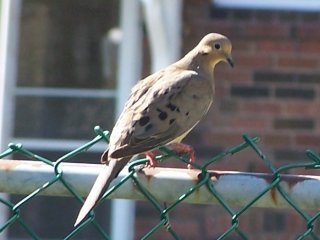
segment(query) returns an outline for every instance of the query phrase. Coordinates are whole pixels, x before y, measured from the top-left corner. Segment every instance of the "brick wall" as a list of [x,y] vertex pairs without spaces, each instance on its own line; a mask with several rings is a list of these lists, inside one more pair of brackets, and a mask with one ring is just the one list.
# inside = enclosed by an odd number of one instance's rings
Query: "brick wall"
[[[213,107],[207,116],[185,140],[194,146],[200,159],[205,159],[226,148],[242,141],[241,135],[245,133],[262,138],[260,145],[265,153],[272,159],[275,166],[306,160],[304,149],[309,148],[319,151],[320,147],[320,115],[318,111],[320,107],[320,60],[319,56],[320,50],[320,14],[279,11],[243,10],[229,10],[212,8],[209,1],[190,0],[184,2],[183,53],[188,52],[207,32],[218,32],[226,35],[233,41],[233,55],[235,62],[235,68],[231,69],[225,64],[218,65],[215,72],[216,86],[216,99]],[[240,226],[249,235],[250,239],[295,239],[298,233],[304,232],[306,224],[295,212],[290,210],[250,209],[240,220]],[[231,219],[220,206],[184,206],[184,213],[182,217],[179,211],[172,216],[173,225],[179,229],[184,239],[215,239],[231,225]],[[214,165],[213,169],[268,172],[268,170],[256,156],[249,150]],[[319,174],[319,171],[299,171],[295,170],[290,173]],[[183,228],[180,221],[186,222]],[[164,239],[162,235],[155,239]],[[234,235],[230,239],[239,239]]]
[[215,72],[217,96],[214,108],[204,122],[199,126],[198,131],[208,134],[197,134],[203,144],[210,146],[215,145],[226,147],[239,141],[238,135],[245,133],[261,136],[262,140],[261,144],[267,148],[269,156],[280,162],[301,160],[300,155],[295,152],[301,152],[308,147],[319,150],[320,130],[319,126],[320,116],[317,112],[320,106],[319,98],[320,70],[320,47],[319,40],[320,14],[314,13],[295,13],[282,11],[242,10],[230,10],[211,8],[209,1],[187,1],[185,5],[184,18],[185,22],[184,31],[184,50],[190,49],[206,32],[218,32],[226,35],[233,41],[233,53],[236,65],[234,69],[222,64],[218,65]]
[[[242,141],[241,134],[247,133],[261,137],[261,147],[277,166],[291,162],[304,160],[303,151],[307,146],[319,150],[320,135],[319,131],[320,117],[317,112],[320,106],[319,97],[320,73],[319,69],[320,37],[320,13],[301,13],[212,9],[209,0],[188,0],[184,2],[183,21],[183,53],[188,52],[207,32],[219,32],[228,36],[232,40],[234,47],[233,53],[236,64],[234,70],[224,64],[218,65],[215,72],[216,82],[216,100],[209,114],[189,136],[186,141],[195,147],[199,161],[203,161],[226,148]],[[113,88],[115,83],[102,78],[99,68],[99,42],[102,36],[108,29],[117,25],[118,1],[89,1],[69,0],[67,6],[65,1],[34,0],[25,2],[22,12],[21,38],[18,86],[108,87]],[[77,102],[72,105],[69,101],[59,102],[31,102],[17,99],[17,120],[15,134],[19,137],[27,135],[25,131],[30,131],[31,126],[36,126],[35,130],[31,129],[34,137],[52,137],[52,134],[67,133],[62,137],[75,137],[88,138],[92,136],[90,126],[98,124],[106,128],[106,116],[113,112],[108,103],[102,102]],[[183,240],[215,239],[231,226],[231,218],[222,207],[216,206],[181,204],[170,214],[170,222]],[[73,199],[58,198],[36,198],[23,212],[23,218],[28,220],[42,237],[57,238],[69,231],[81,205]],[[293,211],[251,208],[240,219],[240,227],[252,239],[295,239],[298,234],[305,230],[306,223]],[[245,151],[235,156],[229,157],[214,165],[214,169],[263,172],[269,171],[251,151]],[[159,222],[159,213],[148,202],[137,202],[136,239],[140,238]],[[81,239],[97,239],[95,228],[87,228],[77,237]],[[24,229],[14,226],[10,230],[10,237],[24,238]],[[108,202],[96,211],[98,219],[105,219]],[[150,239],[173,239],[164,229]],[[39,154],[54,159],[60,157],[63,153],[49,152]],[[20,119],[43,119],[42,125],[27,122]],[[22,111],[23,104],[32,105],[34,110]],[[63,113],[75,108],[80,109],[71,115]],[[62,121],[52,118],[50,114],[63,116]],[[86,155],[84,159],[98,159],[98,156]],[[145,62],[149,61],[146,41]],[[110,223],[101,221],[107,230]],[[51,224],[47,224],[48,216],[52,219]],[[30,111],[38,115],[29,117]],[[240,239],[233,235],[229,239]],[[146,72],[149,64],[143,66]],[[15,203],[21,196],[15,196]],[[62,222],[60,214],[64,214]]]

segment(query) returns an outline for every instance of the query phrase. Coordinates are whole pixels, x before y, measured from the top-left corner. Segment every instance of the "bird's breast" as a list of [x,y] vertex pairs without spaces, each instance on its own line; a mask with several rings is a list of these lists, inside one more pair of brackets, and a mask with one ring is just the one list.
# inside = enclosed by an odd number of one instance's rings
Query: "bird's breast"
[[179,137],[171,142],[179,142],[198,124],[201,119],[205,116],[213,102],[214,96],[211,85],[203,83],[199,84],[200,83],[193,83],[186,87],[186,91],[174,100],[176,100],[175,104],[179,106],[180,110],[177,114],[180,115],[176,117],[177,123],[181,128],[181,133]]

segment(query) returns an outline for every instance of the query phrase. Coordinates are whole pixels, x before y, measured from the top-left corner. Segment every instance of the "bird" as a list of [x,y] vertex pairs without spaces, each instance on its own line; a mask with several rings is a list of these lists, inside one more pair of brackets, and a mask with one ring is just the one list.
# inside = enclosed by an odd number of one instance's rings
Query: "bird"
[[214,86],[214,68],[220,62],[227,62],[231,67],[235,66],[231,55],[232,47],[231,41],[224,35],[217,33],[209,33],[202,38],[198,44],[181,59],[161,70],[137,82],[135,86],[131,89],[131,93],[111,133],[109,141],[109,148],[102,154],[101,159],[103,166],[79,213],[74,226],[78,226],[84,220],[100,199],[111,183],[134,155],[145,153],[150,162],[150,166],[155,166],[154,155],[152,151],[164,145],[170,146],[179,153],[190,153],[190,161],[196,160],[193,148],[181,142],[185,137],[199,122],[205,116],[214,100],[215,91]]

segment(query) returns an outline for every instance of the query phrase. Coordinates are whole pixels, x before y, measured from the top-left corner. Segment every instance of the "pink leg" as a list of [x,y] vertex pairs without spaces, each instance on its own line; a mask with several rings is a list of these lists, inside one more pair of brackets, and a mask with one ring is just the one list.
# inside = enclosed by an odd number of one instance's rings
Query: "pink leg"
[[151,151],[147,151],[145,154],[147,159],[149,160],[149,163],[147,163],[147,166],[151,167],[155,167],[157,163],[157,161],[155,159],[155,154]]
[[191,164],[188,164],[188,169],[191,169],[192,167],[192,162],[193,164],[194,163],[196,159],[195,152],[192,146],[186,144],[180,143],[175,143],[170,145],[170,148],[171,146],[173,150],[178,153],[185,153],[189,154],[189,161]]

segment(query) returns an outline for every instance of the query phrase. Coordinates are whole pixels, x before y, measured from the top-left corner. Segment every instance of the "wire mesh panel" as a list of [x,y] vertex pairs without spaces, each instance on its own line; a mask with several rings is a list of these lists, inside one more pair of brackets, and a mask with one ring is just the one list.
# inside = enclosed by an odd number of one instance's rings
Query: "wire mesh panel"
[[[306,154],[308,161],[301,163],[289,164],[276,168],[268,158],[257,145],[258,138],[253,138],[243,135],[244,142],[232,147],[201,164],[192,162],[193,170],[150,168],[144,168],[147,161],[145,157],[132,160],[128,166],[113,183],[112,187],[103,195],[100,204],[108,198],[122,197],[143,200],[158,214],[159,219],[140,239],[152,239],[155,234],[164,229],[171,235],[172,239],[182,239],[180,231],[170,222],[170,214],[183,203],[219,204],[229,217],[228,228],[216,238],[218,239],[228,239],[232,234],[241,239],[249,239],[248,233],[239,223],[249,209],[254,207],[291,208],[305,224],[305,228],[296,239],[320,239],[319,233],[317,235],[316,223],[320,218],[320,186],[320,178],[316,176],[308,176],[286,175],[285,172],[291,169],[318,169],[320,165],[320,156],[313,151],[307,149]],[[13,154],[20,154],[30,161],[1,160],[0,171],[0,191],[11,193],[25,194],[17,203],[1,198],[0,202],[8,208],[9,214],[7,221],[0,228],[0,233],[14,224],[18,224],[31,239],[42,239],[34,228],[21,214],[21,209],[41,195],[58,196],[70,196],[76,199],[80,204],[84,201],[82,196],[86,196],[91,185],[99,171],[98,167],[92,167],[88,164],[67,163],[70,159],[87,150],[99,142],[104,141],[108,142],[109,132],[103,130],[99,127],[95,127],[96,137],[82,146],[66,154],[54,161],[38,155],[26,149],[20,144],[9,144],[9,148],[0,154],[0,158],[5,158]],[[226,156],[235,154],[245,149],[251,149],[259,158],[269,170],[269,174],[231,172],[221,172],[208,170],[218,161],[223,160]],[[102,239],[111,239],[106,229],[96,220],[94,210],[84,222],[60,238],[67,239],[77,239],[77,235],[89,227],[93,227]],[[179,155],[165,147],[161,147],[156,159],[162,161],[173,159],[189,164],[188,155]],[[309,209],[315,209],[312,213]]]

